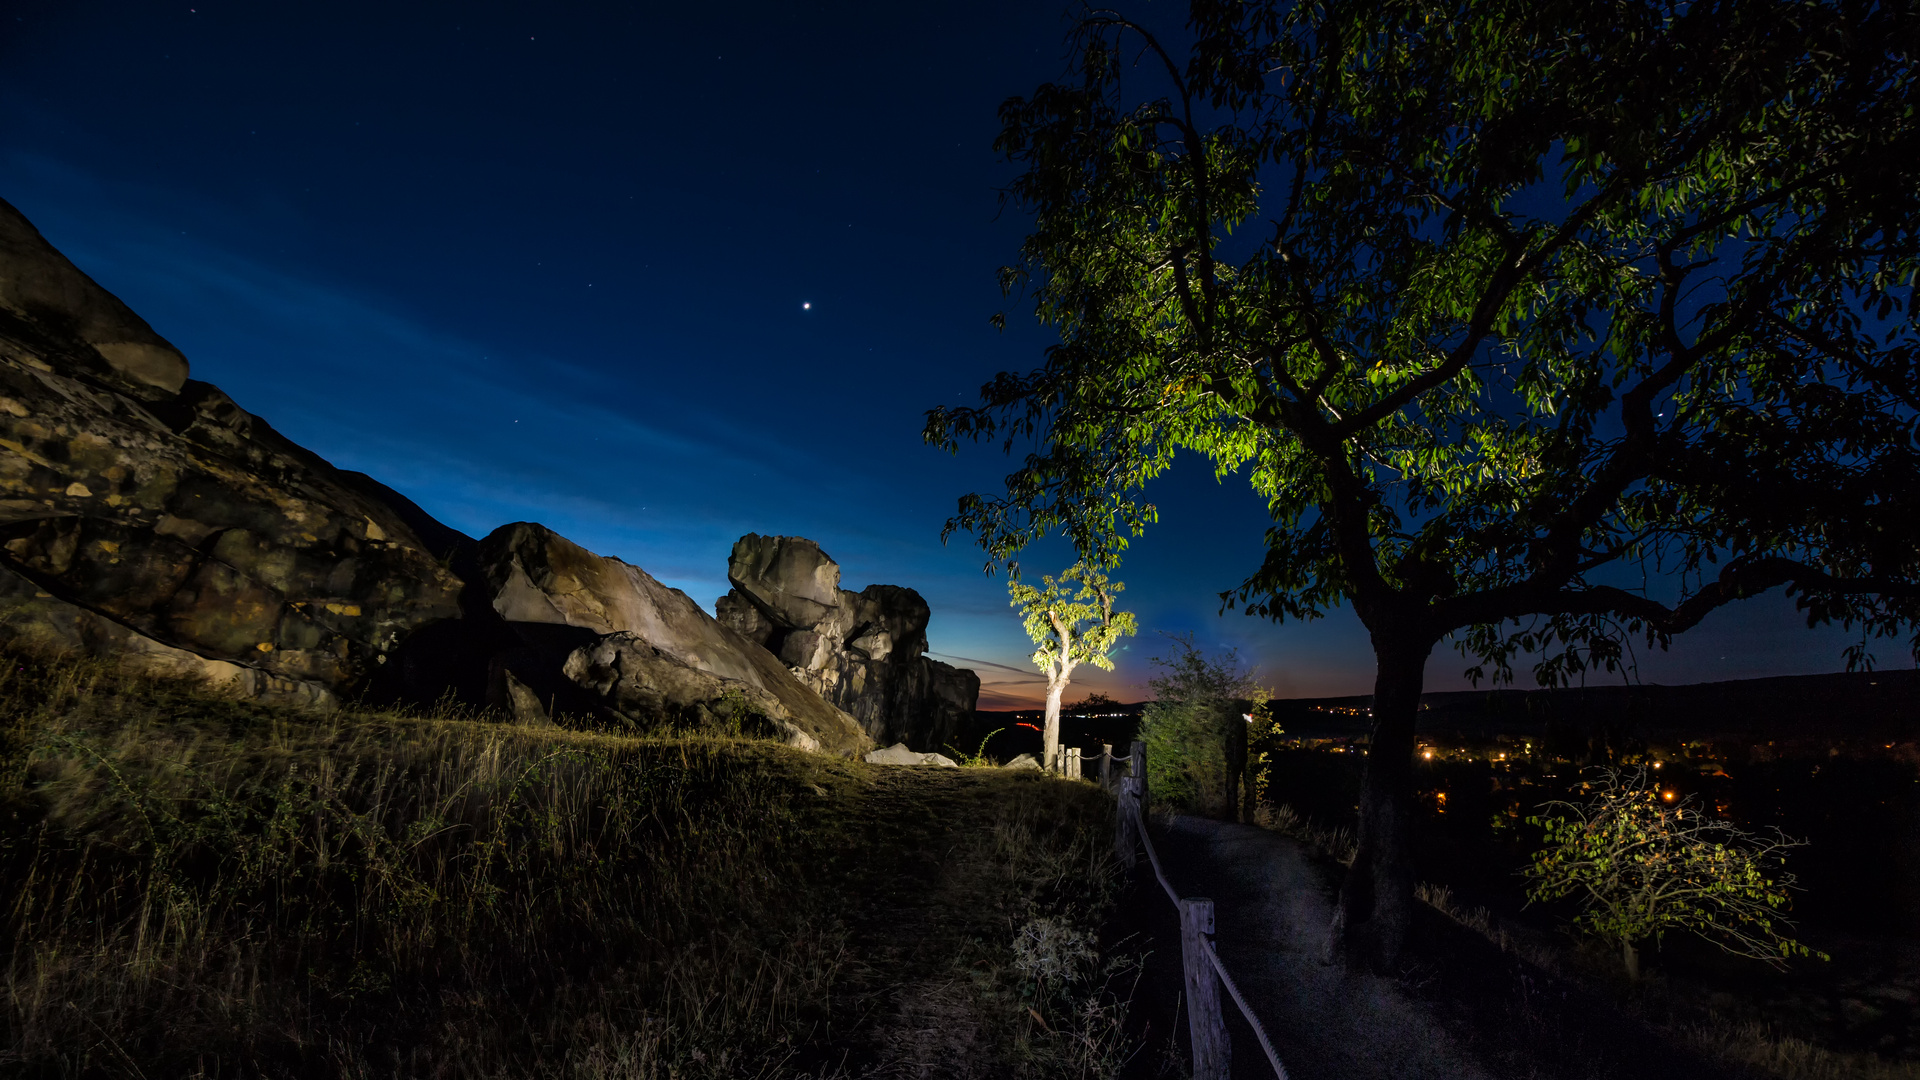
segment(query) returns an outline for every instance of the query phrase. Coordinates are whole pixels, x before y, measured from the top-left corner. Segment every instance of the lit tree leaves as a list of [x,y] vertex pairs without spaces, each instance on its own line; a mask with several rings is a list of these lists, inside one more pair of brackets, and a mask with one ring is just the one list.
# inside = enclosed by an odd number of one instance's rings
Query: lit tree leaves
[[988,383],[978,407],[932,409],[925,436],[945,448],[978,439],[1031,448],[1001,494],[967,496],[947,531],[970,530],[997,561],[1044,533],[1063,532],[1094,565],[1110,565],[1158,514],[1141,492],[1185,450],[1246,479],[1271,512],[1266,559],[1225,600],[1277,618],[1311,618],[1350,600],[1368,626],[1431,642],[1455,630],[1478,675],[1509,678],[1513,658],[1534,653],[1544,682],[1619,663],[1634,635],[1661,643],[1727,602],[1787,584],[1810,618],[1860,626],[1863,640],[1913,626],[1920,613],[1920,361],[1911,309],[1920,256],[1920,124],[1915,117],[1915,6],[1752,0],[1724,4],[1482,2],[1333,5],[1194,1],[1184,63],[1123,17],[1095,12],[1081,24],[1068,77],[1002,106],[999,148],[1022,169],[1008,196],[1034,219],[1019,262],[1001,275],[1061,337],[1040,368]]
[[1645,768],[1599,770],[1586,801],[1547,803],[1548,814],[1527,819],[1545,830],[1544,843],[1527,868],[1529,902],[1574,897],[1583,908],[1575,924],[1619,948],[1630,949],[1637,943],[1676,930],[1695,932],[1731,953],[1781,966],[1792,956],[1828,957],[1787,936],[1793,925],[1785,915],[1794,878],[1781,867],[1783,853],[1804,843],[1778,833],[1756,834],[1702,814],[1691,799],[1679,800],[1653,786]]

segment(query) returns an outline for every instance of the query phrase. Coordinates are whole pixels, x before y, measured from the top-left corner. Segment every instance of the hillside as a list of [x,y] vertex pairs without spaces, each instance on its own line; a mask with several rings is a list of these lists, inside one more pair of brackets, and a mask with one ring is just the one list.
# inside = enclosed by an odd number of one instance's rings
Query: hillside
[[876,767],[733,736],[629,738],[555,726],[506,725],[459,716],[350,711],[322,715],[206,693],[187,681],[123,677],[104,665],[11,652],[0,670],[0,908],[7,918],[0,1066],[9,1076],[449,1076],[688,1077],[803,1072],[825,1077],[885,1068],[922,1076],[1053,1075],[1119,1046],[1122,1015],[1093,974],[1093,941],[1111,909],[1110,808],[1096,788],[1027,772]]
[[[1671,737],[1765,739],[1912,739],[1920,736],[1920,672],[1910,669],[1789,676],[1678,685],[1647,684],[1594,686],[1527,690],[1510,689],[1440,692],[1423,695],[1418,731],[1432,737],[1484,737],[1504,733],[1539,733],[1551,724],[1584,729],[1612,726]],[[1369,729],[1371,696],[1275,700],[1274,717],[1292,734],[1317,738],[1364,737]]]

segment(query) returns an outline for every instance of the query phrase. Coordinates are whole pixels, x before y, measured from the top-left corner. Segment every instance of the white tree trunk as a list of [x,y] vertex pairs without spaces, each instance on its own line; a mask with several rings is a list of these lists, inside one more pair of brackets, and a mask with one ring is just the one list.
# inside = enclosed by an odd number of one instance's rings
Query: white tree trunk
[[1056,677],[1050,677],[1046,700],[1043,739],[1043,765],[1049,771],[1058,769],[1061,701],[1068,682],[1066,675],[1062,673]]

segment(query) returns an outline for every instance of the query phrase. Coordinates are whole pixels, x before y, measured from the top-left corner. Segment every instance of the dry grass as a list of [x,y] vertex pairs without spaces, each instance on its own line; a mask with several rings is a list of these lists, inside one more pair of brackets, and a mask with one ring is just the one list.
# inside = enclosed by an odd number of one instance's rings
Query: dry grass
[[1264,802],[1255,808],[1255,824],[1298,840],[1321,856],[1350,867],[1357,853],[1357,842],[1350,830],[1343,826],[1327,828],[1299,814],[1291,805],[1283,804],[1276,807]]
[[[1087,1075],[1078,1047],[1109,1035],[1068,1023],[1034,1032],[1012,950],[1021,926],[1041,916],[1099,927],[1111,902],[1105,816],[1097,791],[1035,775],[876,768],[735,738],[627,738],[560,728],[518,728],[455,715],[344,713],[322,718],[208,697],[180,685],[121,679],[98,665],[8,653],[0,670],[0,902],[5,904],[0,1070],[18,1076],[530,1076],[616,1078],[818,1075],[889,1068],[899,1029],[901,989],[942,981],[963,987],[949,1021],[973,1031],[971,1067],[1039,1075]],[[1123,1011],[1109,980],[1077,988],[1080,1003]],[[930,841],[946,852],[930,866],[902,855]],[[925,909],[902,919],[903,893]]]
[[1913,1080],[1920,1075],[1920,1067],[1904,1062],[1890,1062],[1872,1055],[1837,1053],[1790,1036],[1781,1035],[1757,1022],[1735,1023],[1716,1017],[1681,1028],[1688,1041],[1705,1053],[1750,1075],[1785,1080]]

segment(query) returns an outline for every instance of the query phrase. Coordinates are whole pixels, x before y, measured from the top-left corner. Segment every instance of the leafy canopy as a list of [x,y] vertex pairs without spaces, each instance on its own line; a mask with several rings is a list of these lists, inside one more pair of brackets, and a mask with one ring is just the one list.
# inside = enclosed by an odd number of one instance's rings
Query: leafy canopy
[[1114,611],[1116,597],[1126,586],[1082,562],[1067,569],[1057,577],[1044,576],[1038,589],[1017,577],[1009,579],[1010,606],[1021,608],[1025,630],[1037,647],[1031,659],[1049,678],[1050,685],[1056,682],[1063,686],[1072,669],[1086,662],[1104,670],[1113,670],[1111,651],[1121,638],[1136,633],[1136,619],[1132,613]]
[[1916,18],[1910,5],[1811,0],[1295,3],[1290,0],[1192,0],[1184,64],[1157,36],[1109,11],[1083,18],[1066,78],[1003,104],[998,149],[1023,170],[1007,193],[1034,221],[1018,262],[1001,275],[1061,337],[1037,370],[996,376],[978,406],[931,409],[925,438],[950,450],[971,439],[1034,444],[1000,495],[967,495],[947,531],[971,530],[993,560],[1057,531],[1104,567],[1157,517],[1142,488],[1187,453],[1248,481],[1272,515],[1263,563],[1222,600],[1277,618],[1313,618],[1346,598],[1368,626],[1429,644],[1464,627],[1463,647],[1506,679],[1515,654],[1542,650],[1541,681],[1616,662],[1631,635],[1661,642],[1731,600],[1788,584],[1809,617],[1860,627],[1852,661],[1920,616],[1919,354],[1911,315],[1920,226],[1920,129],[1915,112]]

